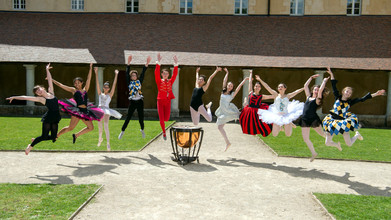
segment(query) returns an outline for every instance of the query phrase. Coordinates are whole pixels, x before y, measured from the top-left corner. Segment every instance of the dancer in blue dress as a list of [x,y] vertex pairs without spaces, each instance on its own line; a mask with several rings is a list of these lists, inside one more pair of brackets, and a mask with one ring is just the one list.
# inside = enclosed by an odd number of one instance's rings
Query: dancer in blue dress
[[[346,87],[342,90],[342,94],[340,94],[336,86],[338,81],[335,79],[333,74],[329,66],[326,72],[330,74],[334,97],[335,97],[335,102],[331,111],[330,109],[330,114],[326,116],[323,120],[323,127],[326,133],[326,139],[325,144],[328,146],[335,146],[340,148],[340,142],[336,143],[332,141],[334,135],[342,134],[344,138],[346,145],[352,146],[354,142],[358,139],[363,141],[363,138],[357,130],[359,129],[359,122],[357,117],[355,114],[348,111],[351,106],[359,102],[363,102],[368,99],[381,95],[385,95],[385,90],[379,90],[375,93],[370,94],[369,91],[364,97],[352,99],[351,98],[353,91],[353,87]],[[348,131],[356,131],[354,136],[351,138]]]
[[54,94],[53,84],[51,75],[50,70],[52,68],[49,63],[46,67],[47,76],[48,84],[48,91],[43,87],[38,85],[33,88],[33,92],[37,95],[36,97],[32,96],[14,96],[7,98],[11,104],[12,100],[25,100],[30,101],[39,102],[46,106],[48,110],[42,117],[41,122],[42,120],[42,132],[41,136],[32,139],[32,143],[28,145],[25,150],[25,154],[28,155],[29,153],[35,145],[42,141],[48,140],[52,140],[52,142],[56,142],[58,128],[58,124],[61,119],[60,113],[59,111],[58,100]]
[[225,151],[229,148],[231,144],[228,138],[224,129],[224,125],[228,122],[233,120],[237,120],[239,119],[239,115],[240,113],[237,107],[232,103],[231,102],[235,97],[245,82],[245,81],[249,79],[247,76],[238,86],[234,91],[234,86],[232,82],[227,83],[228,79],[228,75],[229,73],[226,67],[224,70],[226,74],[223,81],[223,88],[220,99],[220,104],[219,108],[215,111],[215,115],[217,116],[217,121],[216,123],[220,132],[224,138],[226,145]]

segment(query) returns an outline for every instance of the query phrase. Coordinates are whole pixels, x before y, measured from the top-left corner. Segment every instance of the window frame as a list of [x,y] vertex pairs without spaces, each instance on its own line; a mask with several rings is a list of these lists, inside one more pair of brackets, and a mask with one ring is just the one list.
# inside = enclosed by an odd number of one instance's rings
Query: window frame
[[[85,0],[71,0],[71,10],[74,11],[84,11],[85,7],[84,8],[85,4]],[[75,4],[76,8],[74,9],[73,7]],[[73,3],[75,2],[76,4]],[[81,4],[80,3],[82,2],[82,4]],[[81,5],[82,5],[82,9],[81,6]]]
[[[347,4],[346,15],[349,16],[360,16],[361,14],[361,9],[362,3],[361,5],[362,1],[360,0],[351,0],[352,2],[351,13],[348,13],[349,8],[348,7],[349,0],[347,0]],[[354,14],[356,13],[354,12],[357,8],[355,6],[357,2],[359,5],[358,10],[358,14]]]
[[[189,15],[193,14],[193,0],[179,0],[179,14],[183,14],[183,15],[189,14]],[[181,11],[182,7],[181,6],[181,2],[184,1],[185,3],[185,12],[183,13]],[[192,6],[191,9],[191,13],[188,12],[189,9],[188,6],[189,1],[191,1]]]
[[[296,13],[291,13],[292,9],[292,5],[291,6],[290,9],[290,15],[293,16],[304,16],[305,10],[305,0],[292,0],[291,1],[291,5],[292,3],[292,1],[295,3],[295,8],[294,6],[295,12]],[[300,13],[299,15],[298,10],[299,1],[302,1],[303,3],[302,13]]]
[[[125,3],[125,13],[139,13],[140,5],[139,6],[140,0],[126,0]],[[137,11],[133,10],[135,9],[134,2],[136,1],[138,2]],[[130,2],[131,2],[131,6],[130,7],[131,11],[128,11],[128,8],[127,3]]]
[[[248,0],[239,0],[239,5],[240,3],[239,9],[239,13],[237,14],[236,12],[236,8],[235,3],[236,5],[236,0],[234,0],[234,15],[243,15],[248,15]],[[243,9],[243,1],[247,1],[247,9],[246,7],[247,11],[246,14],[244,14],[242,13]]]
[[[13,10],[26,10],[26,0],[13,0]],[[18,7],[15,7],[16,6]]]

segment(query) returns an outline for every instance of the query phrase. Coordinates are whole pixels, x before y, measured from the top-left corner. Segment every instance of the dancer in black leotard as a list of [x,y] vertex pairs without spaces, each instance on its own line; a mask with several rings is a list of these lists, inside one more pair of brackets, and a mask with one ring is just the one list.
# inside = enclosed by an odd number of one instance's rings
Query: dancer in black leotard
[[[299,123],[302,128],[302,136],[305,143],[306,143],[312,154],[310,161],[312,162],[318,154],[316,152],[312,143],[309,138],[310,131],[311,126],[320,136],[325,137],[325,135],[322,129],[322,123],[319,117],[315,111],[322,105],[324,99],[329,93],[328,89],[325,86],[329,78],[324,78],[321,85],[314,85],[310,91],[309,85],[313,79],[317,78],[319,75],[317,74],[310,77],[304,85],[304,89],[307,99],[304,105],[303,114],[301,118]],[[336,147],[340,150],[340,148]]]
[[213,74],[209,77],[208,81],[205,83],[206,76],[202,75],[199,76],[199,72],[200,68],[199,66],[196,70],[196,80],[195,87],[192,94],[190,106],[190,110],[192,121],[194,125],[198,125],[200,118],[200,113],[208,122],[212,121],[212,116],[211,111],[210,109],[212,104],[211,102],[207,105],[206,106],[207,110],[205,108],[202,101],[202,97],[208,88],[212,80],[217,73],[221,71],[221,67],[216,67],[216,69]]
[[51,75],[49,70],[52,68],[49,63],[46,67],[47,76],[48,84],[48,91],[46,91],[44,87],[38,85],[33,88],[33,92],[37,95],[37,97],[29,96],[14,96],[7,98],[11,103],[13,99],[18,100],[26,100],[30,101],[39,102],[45,105],[49,109],[43,116],[41,120],[42,122],[42,132],[41,136],[32,139],[32,143],[28,145],[25,150],[25,154],[28,155],[32,148],[37,144],[42,141],[47,140],[52,140],[54,143],[56,140],[58,128],[58,124],[61,118],[59,111],[58,100],[54,94],[53,85]]

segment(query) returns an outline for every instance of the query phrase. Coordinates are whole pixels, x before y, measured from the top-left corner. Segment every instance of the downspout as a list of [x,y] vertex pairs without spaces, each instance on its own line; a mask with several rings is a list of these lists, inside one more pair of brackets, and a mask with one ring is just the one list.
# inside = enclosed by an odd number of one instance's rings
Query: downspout
[[268,5],[267,12],[267,16],[270,16],[270,0],[268,0]]

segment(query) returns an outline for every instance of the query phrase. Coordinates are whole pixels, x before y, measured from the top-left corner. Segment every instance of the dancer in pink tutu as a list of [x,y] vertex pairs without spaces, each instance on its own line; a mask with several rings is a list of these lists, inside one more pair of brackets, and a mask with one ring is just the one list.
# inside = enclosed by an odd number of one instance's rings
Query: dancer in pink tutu
[[92,71],[92,63],[91,63],[85,86],[83,88],[83,79],[77,76],[73,81],[75,87],[70,87],[63,84],[53,79],[54,84],[55,84],[66,91],[73,93],[73,98],[71,99],[60,100],[59,102],[62,111],[70,115],[71,119],[69,126],[67,126],[61,129],[57,136],[58,137],[74,129],[80,120],[87,126],[75,134],[72,134],[73,139],[73,143],[75,143],[78,137],[93,130],[94,128],[92,120],[96,120],[100,121],[104,114],[103,110],[93,105],[92,103],[88,102],[88,97],[87,93],[90,86]]

